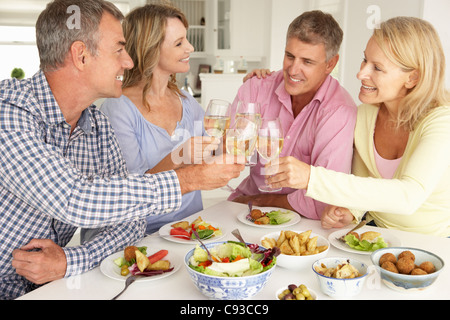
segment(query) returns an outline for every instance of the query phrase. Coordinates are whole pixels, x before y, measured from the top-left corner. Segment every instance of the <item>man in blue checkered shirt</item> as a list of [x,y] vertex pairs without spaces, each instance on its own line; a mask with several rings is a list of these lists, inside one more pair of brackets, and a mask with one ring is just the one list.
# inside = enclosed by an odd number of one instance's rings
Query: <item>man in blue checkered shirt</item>
[[[37,40],[42,69],[28,80],[3,80],[0,85],[0,299],[13,299],[49,281],[82,273],[96,267],[105,257],[139,240],[144,236],[146,215],[168,214],[179,207],[182,194],[198,189],[212,189],[225,185],[232,178],[237,177],[243,168],[243,164],[226,164],[194,165],[153,175],[135,176],[129,175],[117,141],[107,118],[91,104],[101,97],[117,97],[121,95],[121,77],[125,69],[131,69],[133,63],[124,48],[125,41],[120,22],[123,16],[112,4],[101,0],[56,0],[47,6],[38,19],[36,26]],[[102,232],[90,242],[74,247],[64,247],[78,228],[104,228]]]

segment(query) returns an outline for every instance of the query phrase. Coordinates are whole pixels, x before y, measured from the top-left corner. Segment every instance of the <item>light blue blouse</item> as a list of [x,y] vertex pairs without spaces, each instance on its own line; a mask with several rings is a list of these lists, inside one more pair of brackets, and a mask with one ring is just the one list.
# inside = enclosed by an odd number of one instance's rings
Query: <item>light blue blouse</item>
[[[107,115],[112,125],[118,140],[129,171],[130,173],[139,174],[143,174],[148,170],[152,168],[177,147],[191,137],[204,135],[204,131],[203,122],[204,112],[202,108],[194,98],[188,93],[183,90],[184,97],[180,97],[182,102],[183,112],[182,119],[177,124],[174,134],[170,136],[165,129],[155,125],[146,120],[129,98],[123,95],[118,98],[110,98],[105,100],[100,109],[103,112]],[[162,226],[170,222],[180,220],[203,209],[201,195],[201,191],[195,191],[182,196],[182,204],[179,210],[165,215],[151,216],[147,218],[147,223],[146,234],[156,232]]]

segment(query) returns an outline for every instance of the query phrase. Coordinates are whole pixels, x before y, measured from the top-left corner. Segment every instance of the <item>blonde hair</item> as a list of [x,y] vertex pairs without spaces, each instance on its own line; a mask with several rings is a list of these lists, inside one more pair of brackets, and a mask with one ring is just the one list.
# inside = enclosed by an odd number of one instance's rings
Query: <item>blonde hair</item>
[[[123,30],[126,41],[126,49],[133,61],[134,67],[130,70],[125,70],[124,77],[123,88],[134,86],[143,80],[145,83],[143,93],[143,103],[150,111],[150,106],[145,98],[151,86],[153,75],[153,71],[160,59],[160,49],[165,37],[167,21],[168,18],[176,18],[180,20],[187,29],[188,27],[188,22],[184,14],[177,8],[169,4],[150,4],[135,9],[126,16],[123,23]],[[179,95],[183,96],[176,83],[176,74],[173,74],[168,84],[168,88]]]
[[402,126],[412,131],[420,120],[430,112],[431,110],[440,106],[448,105],[450,96],[448,92],[445,88],[445,57],[440,39],[434,27],[429,23],[421,19],[410,17],[397,17],[386,21],[381,24],[379,29],[375,29],[373,37],[389,60],[406,72],[417,71],[419,77],[418,82],[415,87],[409,90],[407,94],[402,100],[399,111],[397,122],[398,127]]

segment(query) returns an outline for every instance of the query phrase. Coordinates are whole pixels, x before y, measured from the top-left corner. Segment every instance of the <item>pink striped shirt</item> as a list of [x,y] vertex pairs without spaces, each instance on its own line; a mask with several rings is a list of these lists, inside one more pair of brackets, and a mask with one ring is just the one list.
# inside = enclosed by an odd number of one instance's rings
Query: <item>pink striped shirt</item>
[[[253,78],[243,83],[233,104],[234,111],[238,100],[256,101],[261,104],[262,118],[279,117],[283,128],[284,136],[284,144],[280,157],[293,156],[306,163],[350,174],[353,149],[353,136],[357,112],[357,108],[353,100],[346,90],[332,77],[328,76],[310,103],[294,118],[291,101],[291,97],[286,91],[284,85],[283,72],[279,71],[264,79]],[[303,216],[313,219],[320,219],[321,215],[326,204],[305,196],[306,191],[285,188],[277,193],[286,194],[290,205]],[[262,165],[260,162],[250,170],[250,175],[239,185],[237,189],[227,200],[231,200],[241,195],[252,195],[261,193],[256,186],[263,184],[264,176],[260,175]]]

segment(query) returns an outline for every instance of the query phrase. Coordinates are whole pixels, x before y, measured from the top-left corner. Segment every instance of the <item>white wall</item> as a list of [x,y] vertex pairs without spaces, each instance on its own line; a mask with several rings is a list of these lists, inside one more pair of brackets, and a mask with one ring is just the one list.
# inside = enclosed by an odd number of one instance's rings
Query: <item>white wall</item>
[[272,0],[271,8],[272,16],[271,21],[270,48],[267,67],[272,70],[280,70],[282,67],[282,63],[284,55],[286,40],[286,35],[289,24],[298,16],[309,8],[309,1],[289,0]]
[[425,0],[424,3],[423,14],[423,18],[433,24],[439,34],[445,52],[447,65],[446,66],[446,86],[450,91],[450,15],[450,0]]

